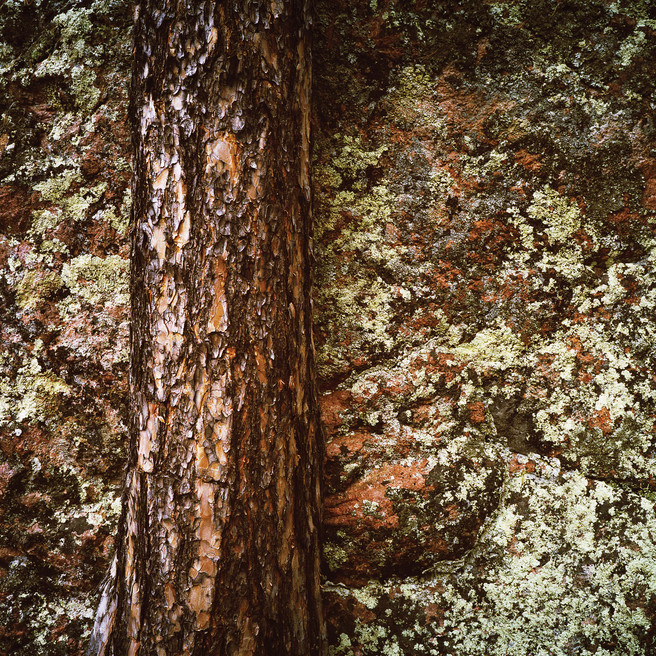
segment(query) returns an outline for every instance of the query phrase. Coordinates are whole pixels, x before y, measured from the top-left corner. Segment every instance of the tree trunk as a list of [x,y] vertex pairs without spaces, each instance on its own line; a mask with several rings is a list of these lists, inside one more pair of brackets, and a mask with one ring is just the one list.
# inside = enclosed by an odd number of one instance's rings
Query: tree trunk
[[322,445],[314,373],[310,291],[311,250],[309,0],[201,1],[146,0],[137,11],[131,112],[135,161],[133,192],[130,453],[117,553],[101,599],[89,652],[100,655],[306,655],[326,653],[320,594],[319,553]]

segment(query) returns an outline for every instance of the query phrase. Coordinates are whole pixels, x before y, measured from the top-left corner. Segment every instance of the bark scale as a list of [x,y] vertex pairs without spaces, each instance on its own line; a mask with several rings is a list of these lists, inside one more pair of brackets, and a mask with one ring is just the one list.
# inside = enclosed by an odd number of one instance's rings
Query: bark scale
[[145,0],[137,10],[131,111],[134,156],[132,260],[132,321],[130,387],[131,442],[117,552],[102,595],[88,653],[100,655],[324,655],[325,631],[321,610],[319,560],[322,442],[315,385],[310,296],[311,282],[310,95],[309,0],[264,0],[204,1]]

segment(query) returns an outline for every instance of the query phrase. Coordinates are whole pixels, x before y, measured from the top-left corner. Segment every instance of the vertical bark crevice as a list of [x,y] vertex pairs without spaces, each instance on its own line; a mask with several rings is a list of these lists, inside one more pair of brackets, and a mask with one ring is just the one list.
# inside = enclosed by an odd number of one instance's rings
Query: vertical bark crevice
[[232,655],[325,654],[325,638],[320,597],[319,558],[322,446],[314,372],[311,315],[311,196],[309,178],[310,25],[308,0],[175,3],[171,0],[148,0],[138,7],[131,107],[135,169],[132,239],[131,447],[115,574],[103,597],[90,648],[92,654],[201,654]]

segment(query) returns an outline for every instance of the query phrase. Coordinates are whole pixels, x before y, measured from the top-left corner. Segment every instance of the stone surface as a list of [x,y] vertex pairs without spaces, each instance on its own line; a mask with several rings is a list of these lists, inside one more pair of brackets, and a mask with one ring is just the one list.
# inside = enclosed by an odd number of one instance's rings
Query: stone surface
[[0,485],[0,654],[81,654],[92,621],[95,589],[103,577],[112,549],[125,450],[124,403],[127,386],[128,272],[126,233],[129,210],[128,136],[125,121],[130,50],[129,29],[132,15],[125,3],[106,1],[37,3],[5,3],[0,11],[1,120],[0,125]]
[[327,615],[335,633],[330,654],[466,654],[527,656],[533,654],[650,654],[653,646],[653,602],[656,580],[653,552],[656,527],[653,503],[644,497],[559,469],[553,460],[516,458],[504,483],[499,509],[486,524],[476,546],[465,557],[434,568],[423,576],[371,581],[363,587],[325,586],[329,603]]
[[654,135],[651,110],[656,44],[655,17],[646,3],[542,2],[362,3],[320,4],[315,178],[317,190],[317,324],[327,444],[326,558],[328,617],[332,630],[331,654],[650,654],[656,646],[654,631],[655,394],[653,333],[655,290],[656,226],[652,194]]

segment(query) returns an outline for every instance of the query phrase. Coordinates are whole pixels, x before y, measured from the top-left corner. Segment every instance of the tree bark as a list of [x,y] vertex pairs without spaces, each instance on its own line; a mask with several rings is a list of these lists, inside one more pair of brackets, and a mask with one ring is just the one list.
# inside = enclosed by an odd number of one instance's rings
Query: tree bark
[[102,595],[88,653],[103,655],[307,655],[325,653],[325,633],[320,600],[319,548],[322,444],[315,382],[310,299],[311,279],[310,94],[309,0],[199,1],[145,0],[137,10],[131,111],[134,150],[130,404],[131,445],[116,556]]

